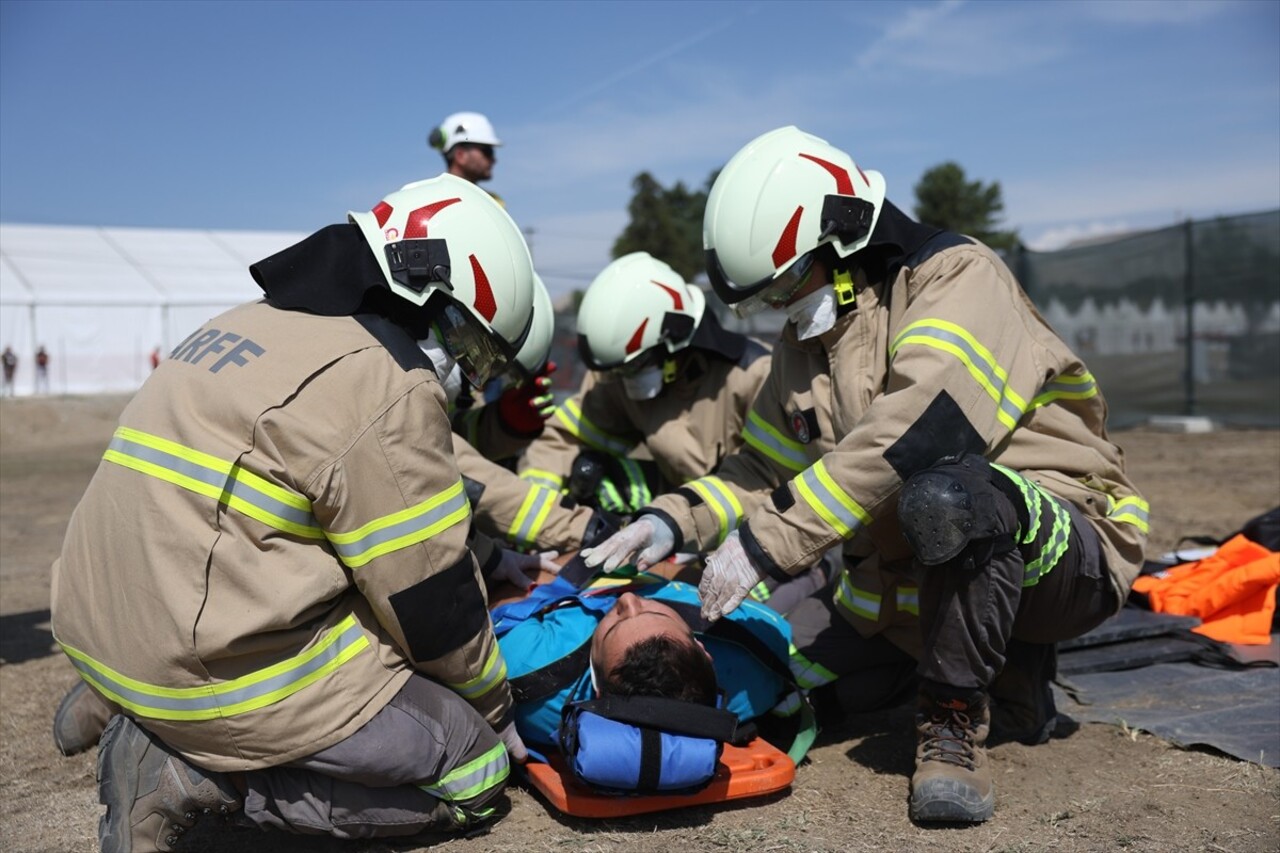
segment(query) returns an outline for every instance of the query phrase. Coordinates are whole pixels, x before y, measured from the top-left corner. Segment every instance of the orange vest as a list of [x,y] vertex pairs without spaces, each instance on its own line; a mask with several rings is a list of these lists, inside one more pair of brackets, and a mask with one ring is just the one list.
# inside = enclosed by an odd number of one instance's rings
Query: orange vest
[[1280,553],[1273,552],[1240,534],[1225,543],[1212,555],[1199,561],[1176,566],[1157,574],[1139,577],[1133,585],[1134,591],[1148,595],[1152,611],[1198,616],[1203,621],[1194,631],[1219,641],[1256,645],[1269,644],[1272,620],[1275,612],[1277,588],[1280,584]]

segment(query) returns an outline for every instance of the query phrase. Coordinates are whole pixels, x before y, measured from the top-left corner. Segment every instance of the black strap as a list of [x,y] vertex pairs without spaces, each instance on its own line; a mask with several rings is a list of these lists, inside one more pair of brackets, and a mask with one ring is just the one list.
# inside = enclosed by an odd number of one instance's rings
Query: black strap
[[508,679],[514,702],[523,702],[541,699],[552,695],[577,680],[589,665],[590,655],[590,638],[585,642],[563,657],[527,674]]
[[637,789],[642,791],[649,790],[657,790],[661,777],[662,758],[661,735],[657,730],[646,728],[640,728],[641,743],[639,772],[637,783]]
[[612,720],[636,726],[643,730],[647,728],[672,733],[711,739],[722,742],[734,742],[738,723],[736,715],[729,711],[680,700],[649,696],[622,696],[614,694],[605,694],[599,698],[579,703],[574,706],[584,712],[590,712]]

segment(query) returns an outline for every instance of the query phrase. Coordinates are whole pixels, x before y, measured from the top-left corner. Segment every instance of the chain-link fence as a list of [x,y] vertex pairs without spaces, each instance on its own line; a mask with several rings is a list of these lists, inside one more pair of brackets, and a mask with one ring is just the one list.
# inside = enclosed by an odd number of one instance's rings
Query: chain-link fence
[[1098,381],[1109,404],[1111,424],[1120,426],[1146,420],[1155,415],[1199,415],[1235,425],[1280,426],[1280,210],[1192,222],[1104,243],[1048,252],[1025,251],[1012,257],[1010,263],[1032,300],[1063,339],[1082,357]]
[[[1007,258],[1028,294],[1059,335],[1081,356],[1099,383],[1108,402],[1111,426],[1129,426],[1160,415],[1201,415],[1228,424],[1280,427],[1280,210],[1185,223],[1104,243],[1049,252],[1023,251]],[[584,368],[576,352],[573,311],[558,315],[554,358],[560,365],[555,386],[562,395],[577,388]],[[733,317],[710,292],[708,302],[726,326],[768,340],[774,340],[786,318],[781,312],[763,312],[744,321]]]

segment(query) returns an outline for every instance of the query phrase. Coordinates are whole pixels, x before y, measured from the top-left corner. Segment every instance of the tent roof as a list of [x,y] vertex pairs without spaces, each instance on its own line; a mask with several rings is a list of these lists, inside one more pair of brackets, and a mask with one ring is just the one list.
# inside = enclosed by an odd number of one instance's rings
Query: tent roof
[[44,304],[84,305],[233,304],[262,296],[248,272],[249,265],[300,240],[305,234],[288,232],[254,232],[76,226],[55,226],[0,223],[0,303],[13,305]]

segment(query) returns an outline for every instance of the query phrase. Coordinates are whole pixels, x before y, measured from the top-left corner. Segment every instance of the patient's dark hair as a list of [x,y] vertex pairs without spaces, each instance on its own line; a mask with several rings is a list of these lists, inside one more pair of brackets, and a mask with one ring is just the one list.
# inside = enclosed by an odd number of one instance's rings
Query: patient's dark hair
[[619,695],[656,696],[714,706],[717,694],[716,675],[709,656],[697,642],[681,642],[664,633],[636,643],[627,650],[621,662],[606,674],[600,688],[602,692]]

